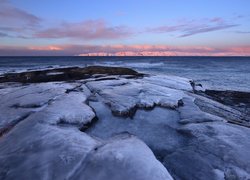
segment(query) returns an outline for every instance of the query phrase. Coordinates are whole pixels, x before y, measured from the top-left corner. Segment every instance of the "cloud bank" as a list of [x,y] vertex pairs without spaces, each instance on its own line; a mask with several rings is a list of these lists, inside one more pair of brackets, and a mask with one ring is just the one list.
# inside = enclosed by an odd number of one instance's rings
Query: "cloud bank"
[[114,39],[125,38],[133,34],[131,30],[128,27],[124,26],[110,26],[103,20],[88,20],[78,23],[63,23],[61,24],[57,27],[51,28],[35,33],[34,37],[41,38],[71,38],[88,40],[101,39]]
[[220,48],[216,48],[200,46],[184,47],[186,46],[179,47],[175,46],[159,45],[109,45],[105,46],[91,45],[51,45],[49,46],[43,46],[21,47],[16,47],[0,46],[0,55],[4,56],[7,55],[26,56],[24,55],[38,56],[42,56],[46,55],[53,56],[80,56],[78,55],[87,56],[250,56],[250,46],[230,47]]
[[9,1],[5,0],[0,0],[0,37],[7,37],[27,39],[37,38],[38,39],[60,39],[65,38],[83,40],[93,40],[100,39],[98,40],[107,39],[119,39],[126,38],[133,35],[133,31],[129,28],[125,26],[120,25],[116,26],[109,25],[106,21],[102,19],[92,20],[88,20],[74,23],[70,22],[65,22],[61,23],[57,26],[48,28],[41,28],[47,23],[43,19],[21,9],[14,7]]

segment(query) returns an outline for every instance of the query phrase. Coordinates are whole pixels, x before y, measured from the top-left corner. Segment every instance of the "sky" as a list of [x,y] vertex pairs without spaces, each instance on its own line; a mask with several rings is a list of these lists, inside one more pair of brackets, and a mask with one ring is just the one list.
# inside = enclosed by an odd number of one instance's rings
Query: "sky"
[[72,1],[66,0],[0,0],[0,56],[13,55],[93,55],[101,55],[105,54],[116,55],[136,55],[141,54],[145,55],[194,56],[250,56],[250,0],[130,0],[76,0]]

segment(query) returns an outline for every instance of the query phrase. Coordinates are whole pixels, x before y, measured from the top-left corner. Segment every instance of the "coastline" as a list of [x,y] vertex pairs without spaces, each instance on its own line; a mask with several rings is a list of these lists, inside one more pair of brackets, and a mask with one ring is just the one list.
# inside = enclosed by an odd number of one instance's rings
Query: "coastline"
[[209,89],[224,90],[245,91],[250,92],[249,70],[250,68],[249,58],[237,57],[189,57],[17,57],[5,57],[7,58],[0,57],[0,74],[7,73],[17,73],[29,71],[40,71],[48,69],[75,67],[98,66],[103,66],[126,67],[148,74],[163,75],[171,75],[189,78],[197,82],[202,84],[204,88]]

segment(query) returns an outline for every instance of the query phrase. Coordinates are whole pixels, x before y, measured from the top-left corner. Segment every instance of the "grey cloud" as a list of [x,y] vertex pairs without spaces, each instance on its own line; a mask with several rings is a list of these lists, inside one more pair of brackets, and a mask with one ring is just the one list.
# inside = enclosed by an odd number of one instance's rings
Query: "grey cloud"
[[185,21],[176,25],[165,26],[161,26],[153,28],[149,28],[145,31],[147,32],[154,33],[162,33],[175,32],[181,35],[177,36],[179,37],[185,37],[192,36],[198,34],[216,31],[226,29],[232,28],[240,25],[237,24],[227,23],[225,20],[219,17],[214,17],[216,18],[205,19],[199,20]]
[[240,25],[227,25],[221,24],[223,25],[219,25],[207,27],[201,27],[196,29],[192,29],[188,31],[184,32],[185,33],[179,36],[180,37],[186,37],[202,33],[210,32],[215,31],[226,29],[238,26]]
[[35,34],[35,37],[42,38],[72,38],[89,40],[98,39],[115,39],[127,37],[133,34],[133,33],[128,27],[124,26],[110,26],[103,20],[87,20],[89,21],[85,21],[78,23],[63,23],[57,27],[46,29]]

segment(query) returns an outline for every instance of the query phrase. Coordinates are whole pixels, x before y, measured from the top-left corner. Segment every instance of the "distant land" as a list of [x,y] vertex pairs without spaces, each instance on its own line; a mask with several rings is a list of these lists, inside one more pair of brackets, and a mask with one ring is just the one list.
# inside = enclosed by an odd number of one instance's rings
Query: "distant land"
[[250,57],[246,54],[237,54],[231,53],[233,54],[217,53],[194,53],[181,53],[171,52],[163,51],[165,52],[149,51],[145,51],[137,52],[129,51],[126,51],[122,52],[116,52],[112,53],[106,52],[100,52],[82,53],[75,56],[119,56],[117,57],[124,56],[129,56],[127,57],[134,56],[235,56]]
[[121,52],[109,53],[103,52],[91,53],[87,53],[79,54],[79,56],[177,56],[177,54],[172,52],[150,52],[146,51],[138,52],[133,52],[127,51],[125,52]]

